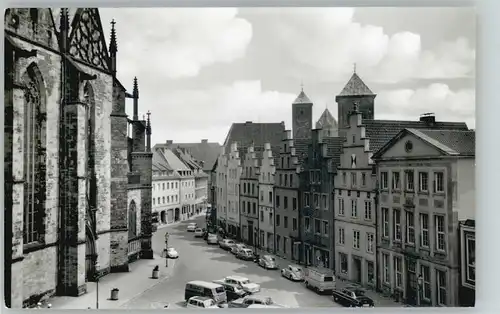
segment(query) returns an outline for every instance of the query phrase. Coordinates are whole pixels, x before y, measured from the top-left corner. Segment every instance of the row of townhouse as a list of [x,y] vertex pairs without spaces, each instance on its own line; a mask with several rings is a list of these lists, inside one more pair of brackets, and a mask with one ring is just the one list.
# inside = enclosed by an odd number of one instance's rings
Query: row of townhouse
[[[153,149],[153,169],[152,200],[153,218],[156,223],[162,224],[166,224],[187,219],[192,216],[205,211],[208,204],[209,182],[209,173],[206,172],[205,163],[213,163],[215,159],[214,156],[220,145],[216,143],[209,143],[203,139],[201,143],[193,144],[175,144],[171,141],[167,141],[166,144],[157,144]],[[197,153],[199,160],[193,155]]]
[[215,169],[216,186],[214,194],[218,223],[236,237],[249,244],[303,264],[328,267],[334,270],[340,278],[382,291],[409,304],[428,305],[461,305],[462,282],[467,282],[471,291],[470,274],[465,281],[461,270],[467,248],[461,248],[459,225],[474,218],[474,133],[463,123],[437,121],[433,115],[424,115],[417,121],[374,120],[374,95],[355,72],[337,99],[339,119],[338,131],[336,123],[326,109],[314,130],[310,129],[312,118],[312,103],[302,90],[293,104],[293,135],[282,127],[282,135],[279,141],[262,130],[264,124],[253,124],[254,129],[239,130],[240,137],[228,135]]

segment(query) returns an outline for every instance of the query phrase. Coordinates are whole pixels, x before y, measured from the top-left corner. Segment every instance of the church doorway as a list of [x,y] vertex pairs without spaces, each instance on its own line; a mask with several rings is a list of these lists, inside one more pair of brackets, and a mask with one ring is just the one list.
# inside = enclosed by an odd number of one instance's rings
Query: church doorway
[[95,246],[95,238],[89,226],[87,224],[86,229],[86,247],[85,251],[86,257],[85,261],[86,263],[86,274],[85,272],[86,277],[86,281],[94,281],[95,275],[95,260],[97,257]]
[[175,208],[175,212],[174,219],[176,222],[180,220],[180,212],[179,208]]

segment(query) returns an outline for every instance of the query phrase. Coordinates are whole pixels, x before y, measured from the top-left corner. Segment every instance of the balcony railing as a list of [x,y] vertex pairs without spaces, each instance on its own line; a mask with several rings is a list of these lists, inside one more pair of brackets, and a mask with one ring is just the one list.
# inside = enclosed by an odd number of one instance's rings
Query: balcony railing
[[139,253],[141,249],[141,240],[140,238],[137,238],[129,240],[128,247],[128,255],[130,256]]
[[304,235],[304,242],[309,244],[312,245],[323,247],[329,247],[329,238],[325,237],[322,236],[322,235],[310,232],[305,232]]

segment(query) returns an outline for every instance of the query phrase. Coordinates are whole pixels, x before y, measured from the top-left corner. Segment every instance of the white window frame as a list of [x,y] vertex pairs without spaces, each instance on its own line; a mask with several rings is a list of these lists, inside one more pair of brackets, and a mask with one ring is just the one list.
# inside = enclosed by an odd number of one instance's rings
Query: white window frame
[[[415,243],[415,217],[414,213],[410,211],[406,211],[406,243],[409,244],[414,245]],[[409,221],[410,220],[409,217],[412,217],[413,223],[410,224]],[[412,236],[412,237],[410,236],[411,234]]]
[[345,216],[345,206],[343,197],[338,199],[339,203],[339,216]]
[[339,227],[338,230],[339,239],[338,240],[338,244],[343,245],[345,244],[345,229],[343,227]]
[[391,182],[392,190],[400,190],[401,188],[401,173],[398,171],[393,171],[391,174]]
[[360,247],[360,231],[356,230],[353,230],[353,248],[355,249],[359,249]]
[[[344,253],[340,252],[339,253],[339,257],[340,269],[341,273],[346,274],[348,273],[349,263],[348,259],[348,255]],[[345,260],[346,269],[344,269],[342,268],[343,262],[343,257]]]
[[436,243],[435,242],[436,248],[436,250],[440,252],[446,252],[446,229],[445,216],[441,215],[435,215]]
[[351,186],[356,187],[357,185],[357,172],[351,172]]
[[381,172],[380,181],[381,189],[386,190],[388,189],[388,173],[387,171],[383,171]]
[[[414,191],[415,189],[415,174],[414,170],[409,170],[405,171],[406,190],[409,191]],[[410,175],[411,173],[411,177]]]
[[[424,248],[429,248],[429,214],[425,213],[420,213],[419,217],[420,227],[420,246]],[[422,218],[426,218],[425,220]],[[427,224],[426,225],[426,226],[423,225]]]
[[322,223],[323,235],[326,237],[330,236],[329,235],[329,222],[327,220],[323,220]]
[[[422,277],[422,298],[425,300],[429,301],[431,298],[432,289],[431,288],[430,267],[426,265],[421,265],[420,269],[420,273]],[[425,288],[428,287],[428,289]]]
[[374,242],[375,236],[374,238],[374,233],[367,233],[367,247],[366,249],[368,253],[373,253],[374,251]]
[[437,171],[433,173],[433,189],[434,193],[444,193],[445,188],[444,177],[444,172],[440,171]]
[[[475,284],[475,277],[476,279],[475,272],[476,269],[475,264],[475,249],[476,251],[475,242],[475,236],[471,235],[467,235],[465,240],[465,251],[466,277],[467,281]],[[471,260],[469,250],[470,252],[470,242],[474,243],[474,258],[472,262],[471,264],[470,262]],[[470,278],[471,272],[472,269],[474,273],[474,279]]]
[[403,286],[403,282],[402,263],[402,258],[398,256],[395,256],[394,258],[395,282],[395,286],[399,288],[402,288]]
[[372,203],[370,198],[369,200],[365,200],[365,212],[364,219],[367,220],[371,221],[372,219]]
[[382,230],[382,237],[387,238],[391,237],[390,236],[390,225],[389,208],[383,207],[381,208],[382,212],[382,217],[383,221]]
[[394,241],[401,242],[402,240],[401,220],[401,209],[397,208],[393,208],[393,225],[394,229],[393,238]]
[[[419,172],[419,191],[422,192],[428,192],[429,180],[429,173],[427,172]],[[425,181],[425,185],[424,183]],[[424,188],[425,186],[425,190]]]
[[436,269],[436,279],[437,301],[438,305],[443,306],[447,306],[447,299],[448,295],[447,290],[447,272],[442,270]]
[[357,212],[357,198],[353,198],[355,199],[351,199],[351,216],[352,218],[356,218],[358,217]]
[[385,253],[382,253],[383,274],[383,279],[384,283],[388,284],[390,283],[389,264],[389,255]]

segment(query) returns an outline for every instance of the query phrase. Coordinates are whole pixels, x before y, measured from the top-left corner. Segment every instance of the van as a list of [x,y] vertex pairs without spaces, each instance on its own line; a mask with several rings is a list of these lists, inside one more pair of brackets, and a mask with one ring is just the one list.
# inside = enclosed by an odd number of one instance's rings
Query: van
[[186,284],[185,291],[185,299],[186,301],[190,298],[194,296],[208,297],[212,299],[217,303],[227,302],[227,297],[225,289],[222,285],[209,282],[201,281],[191,281]]
[[335,283],[336,283],[334,274],[332,270],[326,268],[320,267],[306,267],[304,274],[304,281],[307,288],[314,290],[321,293],[326,292],[332,292],[335,288]]

